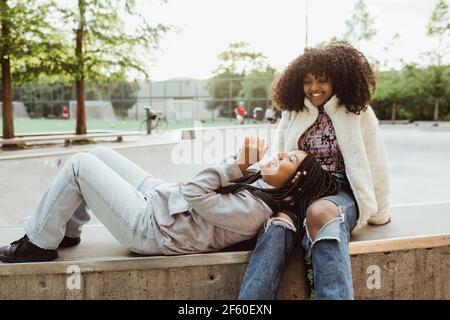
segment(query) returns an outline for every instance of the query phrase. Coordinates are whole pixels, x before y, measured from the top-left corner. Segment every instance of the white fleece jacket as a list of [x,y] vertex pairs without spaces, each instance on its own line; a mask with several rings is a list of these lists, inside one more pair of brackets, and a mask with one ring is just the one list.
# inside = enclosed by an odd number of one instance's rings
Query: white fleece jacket
[[[379,130],[378,121],[372,108],[368,106],[367,110],[357,115],[346,110],[345,106],[340,105],[337,97],[333,96],[324,106],[324,110],[330,118],[335,130],[338,143],[344,159],[346,173],[358,205],[360,215],[357,226],[359,228],[366,224],[385,224],[391,219],[388,211],[390,187],[388,162],[384,144]],[[290,151],[298,149],[298,140],[314,123],[318,116],[318,109],[305,97],[305,107],[301,112],[291,111],[284,111],[277,130],[276,147],[279,151]]]

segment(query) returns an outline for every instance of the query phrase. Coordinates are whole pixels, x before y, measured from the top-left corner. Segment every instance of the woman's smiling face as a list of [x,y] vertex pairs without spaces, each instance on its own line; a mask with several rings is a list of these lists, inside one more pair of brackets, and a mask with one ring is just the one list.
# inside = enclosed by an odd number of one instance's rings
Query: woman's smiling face
[[292,178],[296,172],[302,160],[307,156],[306,152],[300,150],[296,150],[289,153],[280,153],[275,157],[261,164],[261,171],[262,179],[266,182],[272,186],[277,188],[282,186],[288,182]]
[[333,94],[333,85],[330,78],[325,75],[320,76],[316,76],[310,73],[308,73],[304,79],[303,84],[304,95],[308,98],[315,107],[320,107],[324,105],[330,98]]

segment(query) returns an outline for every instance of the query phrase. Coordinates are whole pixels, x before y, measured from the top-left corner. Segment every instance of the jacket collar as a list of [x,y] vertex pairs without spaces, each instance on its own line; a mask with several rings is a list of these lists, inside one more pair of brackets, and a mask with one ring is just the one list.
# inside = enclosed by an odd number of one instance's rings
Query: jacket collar
[[[339,101],[340,100],[334,95],[325,103],[324,107],[324,111],[329,115],[334,115],[340,106]],[[305,97],[304,103],[310,113],[312,113],[315,117],[316,118],[318,114],[318,110],[310,101],[310,100]]]
[[[306,107],[302,111],[293,113],[294,117],[291,119],[290,126],[287,127],[287,135],[285,139],[284,148],[286,150],[296,150],[299,137],[311,126],[313,125],[318,116],[319,112],[317,108],[306,98],[305,98],[304,102]],[[327,102],[324,106],[324,110],[332,120],[334,118],[334,114],[340,109],[340,105],[338,103],[338,99],[334,94]]]

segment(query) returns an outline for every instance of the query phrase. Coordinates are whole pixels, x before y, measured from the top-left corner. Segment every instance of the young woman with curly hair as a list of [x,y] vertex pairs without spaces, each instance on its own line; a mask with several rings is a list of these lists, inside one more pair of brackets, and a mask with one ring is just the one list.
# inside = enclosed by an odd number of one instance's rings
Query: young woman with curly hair
[[[272,99],[283,111],[278,128],[278,147],[279,151],[303,150],[312,154],[323,168],[342,182],[340,190],[336,194],[323,197],[313,202],[304,211],[298,212],[299,220],[303,222],[302,244],[308,259],[312,261],[315,297],[319,299],[353,299],[354,295],[349,247],[350,233],[366,224],[382,225],[391,221],[388,211],[389,183],[388,160],[378,126],[378,121],[372,109],[368,104],[376,83],[373,70],[364,55],[346,42],[335,42],[322,47],[305,49],[304,53],[294,60],[276,80],[272,88]],[[267,221],[265,227],[260,233],[249,263],[240,292],[240,299],[275,299],[279,283],[291,250],[294,245],[294,235],[298,226],[281,212]]]

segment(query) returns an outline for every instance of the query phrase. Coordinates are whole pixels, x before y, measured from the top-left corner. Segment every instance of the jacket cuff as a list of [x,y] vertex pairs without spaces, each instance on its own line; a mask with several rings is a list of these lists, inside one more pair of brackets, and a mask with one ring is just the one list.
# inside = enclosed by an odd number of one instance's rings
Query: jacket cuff
[[383,225],[388,223],[391,221],[391,217],[389,213],[387,213],[383,215],[375,215],[369,218],[368,223],[368,224],[373,225]]
[[243,175],[235,158],[229,157],[231,158],[226,159],[222,166],[223,166],[224,172],[228,179],[231,180],[237,179],[242,177]]

